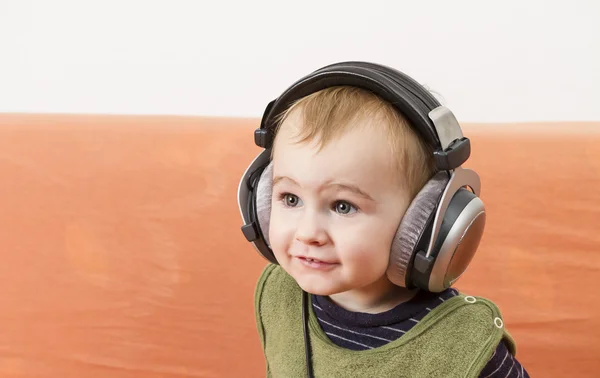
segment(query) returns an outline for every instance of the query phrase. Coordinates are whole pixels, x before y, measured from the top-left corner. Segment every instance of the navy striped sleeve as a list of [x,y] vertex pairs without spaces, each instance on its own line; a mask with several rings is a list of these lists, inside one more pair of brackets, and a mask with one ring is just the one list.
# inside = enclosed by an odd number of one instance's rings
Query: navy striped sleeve
[[528,378],[529,376],[524,368],[510,352],[502,340],[498,345],[493,355],[479,375],[480,378]]

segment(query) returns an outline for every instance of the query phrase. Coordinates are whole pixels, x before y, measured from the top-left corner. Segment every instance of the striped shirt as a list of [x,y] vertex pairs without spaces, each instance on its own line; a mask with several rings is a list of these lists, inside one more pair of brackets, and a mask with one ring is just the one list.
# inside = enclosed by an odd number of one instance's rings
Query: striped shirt
[[[320,324],[323,330],[334,344],[353,350],[363,350],[376,348],[399,338],[414,326],[434,308],[446,300],[458,294],[455,289],[450,288],[441,293],[430,293],[422,290],[411,300],[401,304],[390,310],[379,314],[373,314],[348,311],[335,304],[328,297],[318,296],[313,296],[312,304]],[[497,347],[493,355],[479,376],[485,378],[529,377],[522,365],[510,353],[502,340]]]

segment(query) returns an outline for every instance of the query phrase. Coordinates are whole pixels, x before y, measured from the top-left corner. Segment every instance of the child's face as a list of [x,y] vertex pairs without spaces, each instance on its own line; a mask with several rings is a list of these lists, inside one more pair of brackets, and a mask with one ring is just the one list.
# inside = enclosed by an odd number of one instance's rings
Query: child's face
[[[318,153],[315,144],[295,143],[293,134],[301,121],[300,115],[291,114],[282,126],[277,137],[273,159],[274,165],[274,181],[272,211],[269,234],[271,246],[279,263],[297,282],[306,292],[319,295],[328,295],[353,291],[371,292],[370,288],[388,286],[381,281],[387,281],[386,272],[392,240],[410,200],[406,191],[401,189],[383,128],[369,127],[355,128],[329,144]],[[323,263],[312,263],[306,259],[317,259]]]

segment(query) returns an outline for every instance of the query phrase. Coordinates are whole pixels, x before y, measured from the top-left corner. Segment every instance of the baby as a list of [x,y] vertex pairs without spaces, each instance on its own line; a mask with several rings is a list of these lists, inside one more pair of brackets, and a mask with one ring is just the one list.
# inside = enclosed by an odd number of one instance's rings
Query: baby
[[479,178],[475,172],[461,167],[470,155],[470,140],[464,137],[453,114],[413,79],[390,67],[364,62],[344,62],[324,67],[299,80],[268,106],[259,129],[255,133],[255,142],[265,149],[252,163],[240,182],[239,199],[244,235],[269,262],[255,288],[255,314],[266,362],[268,377],[428,377],[528,377],[527,373],[516,359],[516,344],[504,327],[499,309],[489,300],[460,293],[451,286],[463,274],[477,249],[485,224],[485,210],[479,195]]

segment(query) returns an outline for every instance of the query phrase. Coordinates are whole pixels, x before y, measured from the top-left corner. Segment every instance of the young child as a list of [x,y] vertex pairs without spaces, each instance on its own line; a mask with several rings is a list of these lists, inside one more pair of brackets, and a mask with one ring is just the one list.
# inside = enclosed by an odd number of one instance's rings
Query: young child
[[[468,158],[468,140],[460,134],[444,147],[444,139],[457,131],[448,126],[447,109],[440,106],[428,92],[402,73],[383,66],[357,62],[346,62],[325,67],[298,81],[268,107],[259,130],[255,133],[256,144],[266,148],[246,172],[240,184],[239,204],[245,224],[243,232],[269,262],[258,282],[255,295],[255,314],[269,377],[454,377],[528,377],[526,371],[515,358],[516,344],[504,327],[500,313],[492,301],[463,294],[451,287],[468,265],[479,243],[485,215],[481,201],[467,189],[450,191],[463,169],[458,166]],[[446,111],[445,118],[429,129],[415,124],[435,121],[440,109]],[[464,197],[462,208],[444,197]],[[453,229],[463,218],[468,220],[458,235]],[[468,181],[475,191],[479,191],[477,180]],[[424,112],[430,119],[418,118]]]

